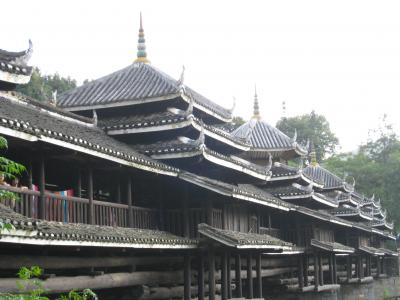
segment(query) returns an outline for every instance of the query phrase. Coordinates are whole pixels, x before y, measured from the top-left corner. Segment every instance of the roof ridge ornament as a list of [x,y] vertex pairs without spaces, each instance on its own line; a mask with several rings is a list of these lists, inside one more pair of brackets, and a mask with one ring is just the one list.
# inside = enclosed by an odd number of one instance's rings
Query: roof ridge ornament
[[233,95],[233,99],[232,106],[229,110],[229,111],[232,115],[233,112],[236,107],[236,99]]
[[256,85],[255,86],[254,100],[253,109],[253,119],[255,119],[260,120],[261,118],[259,109],[259,105],[257,92]]
[[272,171],[271,171],[273,163],[272,157],[271,153],[268,152],[268,162],[266,166],[266,174],[268,177],[272,176]]
[[196,144],[198,144],[202,150],[205,149],[205,138],[204,127],[204,123],[202,119],[200,121],[201,128],[199,136],[197,140],[196,139]]
[[294,128],[294,134],[292,138],[291,139],[291,140],[293,144],[298,144],[296,143],[297,139],[297,130],[298,129]]
[[309,154],[311,162],[311,166],[318,166],[318,162],[317,160],[316,153],[313,141],[312,140],[310,146],[310,150]]
[[151,62],[147,59],[147,55],[145,41],[144,32],[142,22],[142,14],[140,11],[140,25],[139,32],[138,36],[137,57],[134,62],[137,63],[149,63]]
[[93,111],[93,125],[97,126],[98,122],[98,119],[97,112],[94,108]]
[[32,55],[33,51],[33,44],[30,38],[29,40],[29,44],[28,49],[24,51],[25,53],[21,56],[16,57],[11,61],[9,62],[22,66],[27,66],[28,62],[30,59]]
[[185,67],[186,66],[182,65],[182,69],[180,77],[178,81],[179,90],[183,91],[181,90],[185,91],[184,83]]
[[50,100],[50,104],[55,105],[53,106],[57,106],[57,89],[53,91],[52,92],[52,99]]

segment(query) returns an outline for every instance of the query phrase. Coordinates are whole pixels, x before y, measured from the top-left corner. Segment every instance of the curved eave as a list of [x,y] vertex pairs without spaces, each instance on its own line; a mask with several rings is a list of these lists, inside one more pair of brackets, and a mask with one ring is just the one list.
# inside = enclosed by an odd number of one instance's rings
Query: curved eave
[[205,148],[200,147],[199,149],[188,152],[176,152],[156,154],[151,154],[150,157],[154,159],[166,160],[192,157],[201,156],[208,161],[214,164],[228,168],[248,175],[264,181],[269,181],[269,177],[266,173],[268,172],[258,172],[250,168],[246,168],[245,166],[241,165],[217,155]]
[[[28,133],[19,131],[12,129],[6,127],[0,126],[0,134],[17,138],[32,142],[40,141],[57,146],[77,151],[78,152],[105,159],[116,163],[135,168],[159,174],[162,174],[172,176],[177,176],[179,170],[172,167],[168,167],[168,170],[160,169],[155,166],[145,164],[141,164],[141,162],[146,162],[142,159],[120,153],[118,155],[117,152],[111,150],[109,151],[102,147],[104,151],[99,151],[91,149],[85,147],[88,143],[82,140],[74,138],[78,144],[70,143],[56,138],[45,136],[40,134],[36,135],[32,135]],[[133,160],[128,160],[123,157],[128,157]],[[54,137],[59,137],[59,135],[55,133]],[[109,153],[105,153],[106,150]],[[117,156],[111,155],[113,154]]]
[[329,207],[331,207],[335,208],[339,206],[339,205],[336,201],[332,201],[329,199],[320,195],[317,193],[313,193],[312,196],[312,198],[316,201]]
[[[228,117],[223,116],[202,105],[196,101],[194,101],[193,106],[199,110],[207,114],[212,116],[217,119],[225,123],[231,122],[232,120],[232,116]],[[184,93],[180,91],[179,95],[181,98],[189,104],[191,101],[189,97]]]
[[26,84],[30,81],[31,75],[29,74],[18,74],[10,72],[5,71],[0,69],[0,81],[2,81],[15,84]]
[[315,181],[306,175],[304,173],[302,170],[299,170],[299,174],[301,179],[307,183],[310,184],[314,185],[312,186],[314,187],[323,189],[324,187],[325,186],[321,183],[319,183]]

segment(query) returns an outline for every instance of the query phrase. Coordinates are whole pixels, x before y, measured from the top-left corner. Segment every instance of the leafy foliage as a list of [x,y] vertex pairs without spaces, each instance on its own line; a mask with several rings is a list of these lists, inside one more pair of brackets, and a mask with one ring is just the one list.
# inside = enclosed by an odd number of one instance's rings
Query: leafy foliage
[[40,101],[49,101],[52,97],[52,93],[55,91],[62,93],[73,88],[77,86],[76,80],[69,77],[62,77],[57,73],[50,75],[42,75],[39,68],[35,68],[32,74],[30,82],[27,84],[18,86],[16,90],[26,95],[36,99]]
[[346,174],[355,178],[357,183],[356,188],[361,192],[369,196],[375,194],[375,198],[381,198],[383,206],[387,208],[389,217],[394,220],[398,227],[400,223],[400,203],[399,199],[400,191],[400,140],[393,131],[390,125],[385,124],[374,133],[374,137],[370,137],[366,144],[360,146],[357,153],[348,153],[332,156],[323,163],[326,168],[338,174]]
[[[17,274],[19,279],[16,283],[20,293],[16,294],[10,293],[6,293],[0,294],[0,300],[51,300],[44,295],[50,291],[43,288],[43,285],[39,278],[42,274],[42,269],[37,266],[33,266],[29,268],[23,266]],[[56,300],[98,300],[97,296],[91,289],[86,289],[81,292],[79,292],[72,290],[66,295],[62,295]]]
[[[6,158],[2,156],[0,156],[0,173],[4,174],[6,178],[15,178],[16,175],[19,175],[25,171],[26,171],[26,168],[22,165]],[[0,136],[0,149],[6,149],[8,148],[8,144],[7,140],[3,137]],[[1,193],[0,196],[1,198]]]
[[331,130],[329,123],[323,115],[319,115],[312,111],[312,113],[288,118],[284,117],[279,120],[276,125],[277,128],[289,136],[292,136],[295,129],[297,130],[297,141],[305,146],[308,140],[312,141],[315,147],[318,162],[320,161],[328,154],[333,154],[340,141]]

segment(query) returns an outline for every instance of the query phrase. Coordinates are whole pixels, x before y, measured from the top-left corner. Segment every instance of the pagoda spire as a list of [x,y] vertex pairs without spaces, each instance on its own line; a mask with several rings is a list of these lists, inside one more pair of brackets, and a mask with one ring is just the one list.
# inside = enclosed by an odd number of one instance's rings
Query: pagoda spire
[[253,111],[253,118],[255,119],[259,119],[261,118],[259,110],[258,96],[257,94],[256,85],[255,88],[254,100]]
[[145,41],[144,32],[142,22],[142,15],[140,12],[140,25],[139,32],[138,36],[137,57],[134,62],[137,63],[150,63],[150,62],[147,58],[146,48]]
[[311,165],[313,166],[317,166],[318,164],[317,160],[316,153],[313,141],[311,141],[310,150],[310,155]]

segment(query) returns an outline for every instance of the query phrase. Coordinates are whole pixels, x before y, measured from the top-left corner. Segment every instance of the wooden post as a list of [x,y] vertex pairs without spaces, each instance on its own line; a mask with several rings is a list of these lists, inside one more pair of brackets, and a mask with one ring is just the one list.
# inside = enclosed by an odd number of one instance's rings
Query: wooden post
[[38,209],[39,211],[39,219],[43,219],[43,221],[46,217],[45,209],[46,207],[45,187],[45,160],[43,154],[40,156],[39,169],[39,190],[40,192]]
[[127,176],[127,181],[126,190],[127,196],[128,214],[128,227],[133,227],[134,225],[133,215],[132,200],[132,181],[130,175]]
[[116,201],[117,203],[121,203],[121,184],[120,180],[121,180],[120,176],[117,177],[116,193]]
[[331,254],[330,254],[328,258],[329,266],[329,275],[331,283],[332,284],[334,284],[334,274],[333,259],[334,253],[333,253]]
[[347,281],[349,282],[352,277],[352,259],[350,255],[347,258],[347,264],[346,268],[347,274]]
[[91,166],[89,166],[88,169],[88,186],[87,190],[89,203],[88,214],[88,223],[91,224],[95,224],[94,211],[94,206],[93,202],[94,198],[93,193],[93,170]]
[[224,251],[221,256],[221,298],[222,300],[226,300],[227,298],[227,293],[228,295],[227,288],[228,283],[227,276],[227,256],[225,251]]
[[257,286],[256,285],[257,291],[257,296],[258,298],[262,298],[262,271],[261,258],[262,260],[261,254],[262,253],[258,252],[256,254],[256,264]]
[[214,249],[209,249],[208,255],[208,259],[209,271],[208,269],[209,277],[209,300],[215,300],[215,291],[216,293],[215,286],[215,258]]
[[242,289],[241,270],[241,257],[240,253],[237,253],[235,257],[235,277],[236,291],[235,289],[236,298],[242,298],[243,294]]
[[320,285],[323,286],[324,284],[324,277],[323,268],[322,259],[322,255],[321,252],[318,256],[319,270],[319,275]]
[[232,289],[231,280],[232,282],[231,275],[231,255],[229,251],[227,251],[227,273],[228,291],[228,299],[231,299],[232,297]]
[[[213,203],[211,198],[208,198],[206,202],[206,214],[207,224],[211,226],[213,226],[213,216],[212,211],[213,207]],[[211,196],[208,193],[206,194],[209,196]]]
[[314,254],[314,274],[315,290],[318,290],[319,282],[320,282],[319,275],[320,274],[319,269],[318,254],[316,251]]
[[304,286],[308,286],[309,282],[308,281],[309,262],[309,258],[307,254],[305,254],[304,257]]
[[33,187],[33,170],[32,161],[30,161],[28,167],[28,187],[31,191]]
[[250,251],[249,250],[247,257],[247,297],[248,299],[252,299],[253,297],[253,287],[252,268],[252,256]]
[[183,225],[183,233],[184,237],[188,238],[190,237],[189,218],[189,214],[188,203],[189,199],[188,194],[188,186],[189,185],[185,184],[184,192],[184,196],[182,200],[182,207]]
[[377,277],[379,277],[381,273],[381,269],[380,258],[379,256],[376,257],[377,273]]
[[333,284],[337,284],[337,263],[336,256],[333,252],[332,260],[333,258]]
[[298,257],[298,275],[299,289],[302,290],[304,286],[304,277],[305,279],[304,272],[304,266],[303,257],[304,256],[300,255]]
[[202,252],[199,253],[198,268],[198,300],[204,300],[204,256]]
[[191,298],[191,265],[190,256],[189,254],[185,254],[184,257],[184,300],[190,300]]
[[76,196],[81,198],[82,196],[82,179],[81,170],[79,167],[77,170],[77,175],[76,192]]

